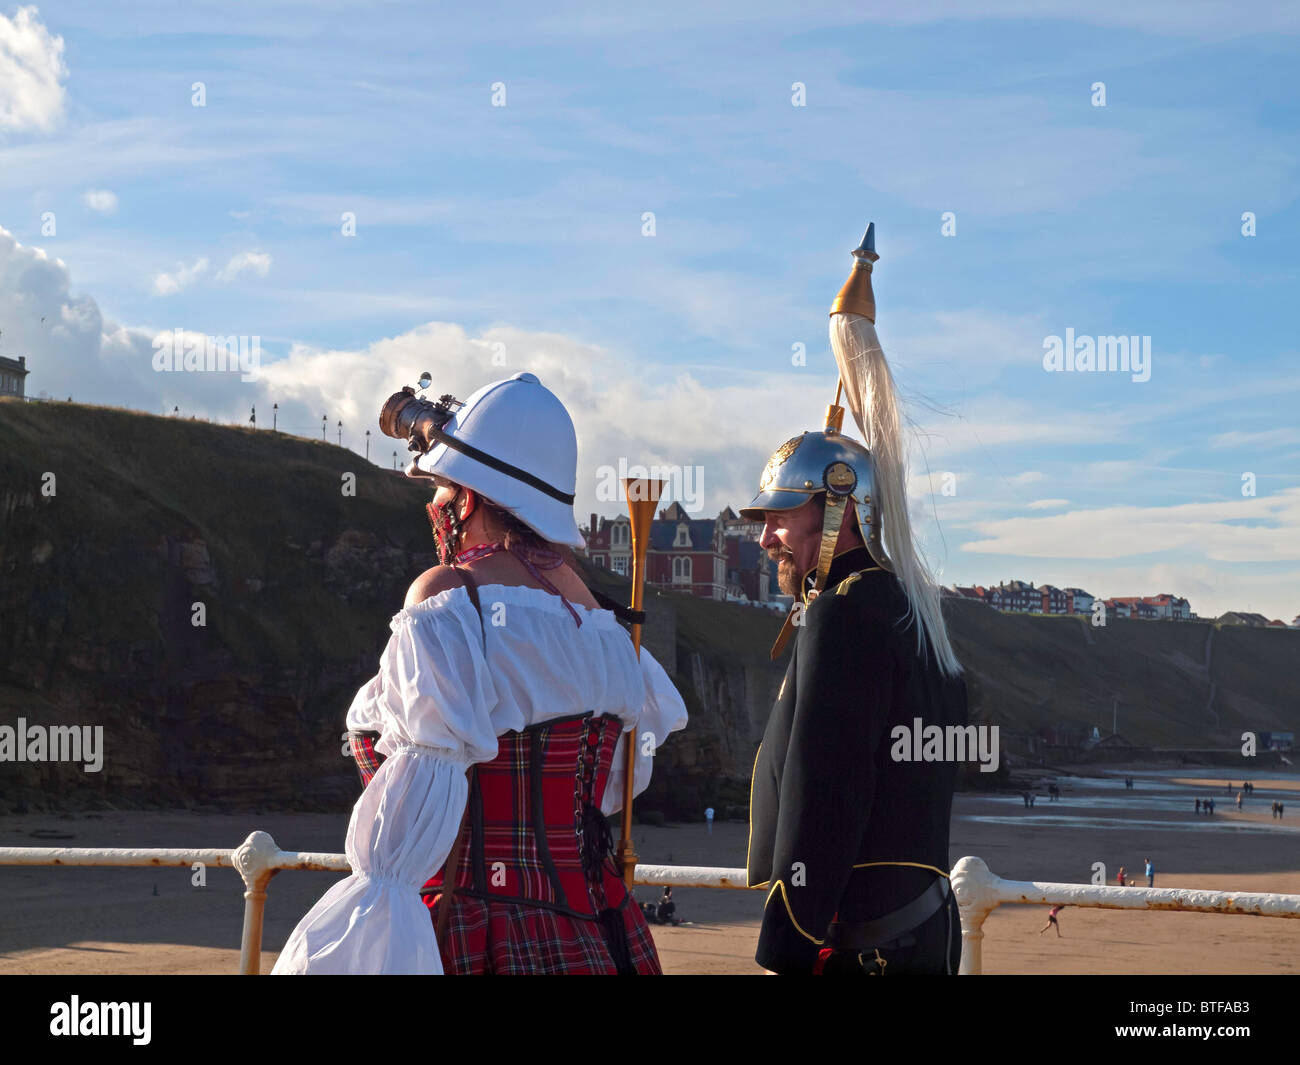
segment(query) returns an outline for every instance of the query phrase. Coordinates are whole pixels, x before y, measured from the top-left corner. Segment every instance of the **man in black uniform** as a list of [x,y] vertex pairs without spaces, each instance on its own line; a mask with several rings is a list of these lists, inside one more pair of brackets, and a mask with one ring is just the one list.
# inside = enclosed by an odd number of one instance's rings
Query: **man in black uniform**
[[765,523],[761,544],[778,563],[778,583],[796,602],[772,656],[797,632],[793,652],[755,761],[751,794],[748,876],[750,886],[769,887],[755,959],[767,969],[782,974],[956,973],[960,958],[960,924],[948,877],[949,816],[957,766],[952,760],[916,761],[893,757],[912,750],[911,732],[918,726],[967,726],[967,698],[961,670],[946,636],[937,590],[914,552],[906,510],[898,419],[892,383],[875,335],[869,270],[876,257],[870,228],[849,281],[832,308],[832,343],[856,418],[874,450],[841,434],[842,407],[829,408],[826,429],[789,440],[768,460],[756,498],[741,514]]

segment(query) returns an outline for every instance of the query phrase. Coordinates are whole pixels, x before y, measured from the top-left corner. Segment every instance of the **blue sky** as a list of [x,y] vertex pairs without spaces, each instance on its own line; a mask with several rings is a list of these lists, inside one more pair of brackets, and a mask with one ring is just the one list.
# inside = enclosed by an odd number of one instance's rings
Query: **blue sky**
[[[877,222],[877,327],[914,421],[913,498],[931,560],[947,583],[1019,578],[1116,595],[1179,592],[1203,615],[1248,608],[1288,620],[1300,613],[1300,376],[1294,327],[1300,108],[1295,5],[1089,3],[1086,11],[1011,1],[898,5],[672,4],[622,14],[571,5],[540,15],[532,5],[274,4],[51,3],[0,10],[0,354],[29,356],[29,391],[242,422],[278,401],[282,426],[318,435],[322,413],[358,452],[386,394],[428,368],[456,394],[528,368],[573,410],[581,441],[578,512],[617,512],[594,498],[598,467],[624,460],[699,466],[702,514],[746,502],[768,452],[818,420],[835,387],[825,314],[867,220]],[[169,330],[260,337],[264,365],[257,381],[152,371],[152,337]],[[1151,376],[1045,372],[1044,338],[1074,334],[1150,336]]]

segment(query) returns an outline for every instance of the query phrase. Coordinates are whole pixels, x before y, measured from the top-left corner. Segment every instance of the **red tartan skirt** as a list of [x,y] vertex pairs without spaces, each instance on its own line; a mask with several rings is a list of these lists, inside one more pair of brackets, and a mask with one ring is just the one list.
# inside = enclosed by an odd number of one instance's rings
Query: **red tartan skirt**
[[[465,832],[442,952],[444,971],[449,974],[662,974],[655,946],[639,905],[625,889],[615,863],[607,824],[599,809],[622,724],[615,716],[589,714],[550,721],[499,737],[499,756],[476,766],[470,790]],[[366,784],[379,765],[372,742],[353,735],[353,753]],[[426,883],[422,895],[434,921],[442,898],[443,869]]]

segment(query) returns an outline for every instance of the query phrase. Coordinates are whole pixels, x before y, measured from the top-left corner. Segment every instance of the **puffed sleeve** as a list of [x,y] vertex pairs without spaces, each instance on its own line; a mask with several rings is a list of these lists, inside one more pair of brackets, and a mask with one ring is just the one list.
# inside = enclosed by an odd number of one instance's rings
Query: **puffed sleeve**
[[353,873],[329,889],[292,932],[272,972],[278,974],[442,974],[442,965],[429,913],[419,897],[420,887],[443,865],[458,832],[467,797],[467,766],[496,757],[497,744],[490,717],[497,696],[486,667],[477,614],[462,594],[432,599],[396,615],[377,677],[359,692],[348,715],[349,726],[375,728],[383,734],[375,749],[388,756],[355,805],[347,832],[346,851]]
[[437,748],[443,757],[467,765],[494,759],[499,749],[490,714],[498,699],[484,655],[484,637],[474,608],[462,594],[427,611],[422,605],[400,612],[391,623],[392,635],[380,661],[381,687],[376,698],[382,736],[375,749],[388,757],[403,743]]
[[379,699],[383,691],[383,673],[380,672],[358,691],[349,707],[346,717],[346,728],[355,731],[378,731],[382,722],[379,706]]
[[654,751],[665,742],[669,734],[685,728],[688,718],[685,705],[670,677],[649,651],[642,647],[640,654],[640,671],[644,686],[644,701],[634,723],[626,725],[614,752],[613,763],[601,802],[602,813],[610,815],[622,809],[624,782],[625,744],[632,736],[637,745],[633,795],[639,795],[646,789],[652,776]]

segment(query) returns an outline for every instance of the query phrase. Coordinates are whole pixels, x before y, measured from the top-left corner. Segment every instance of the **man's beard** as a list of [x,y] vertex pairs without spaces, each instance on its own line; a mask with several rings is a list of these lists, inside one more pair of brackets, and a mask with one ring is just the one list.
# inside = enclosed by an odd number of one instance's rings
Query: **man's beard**
[[769,556],[778,564],[777,579],[778,587],[783,594],[789,595],[795,598],[799,598],[800,588],[799,589],[800,576],[797,572],[794,564],[793,557],[788,551]]

